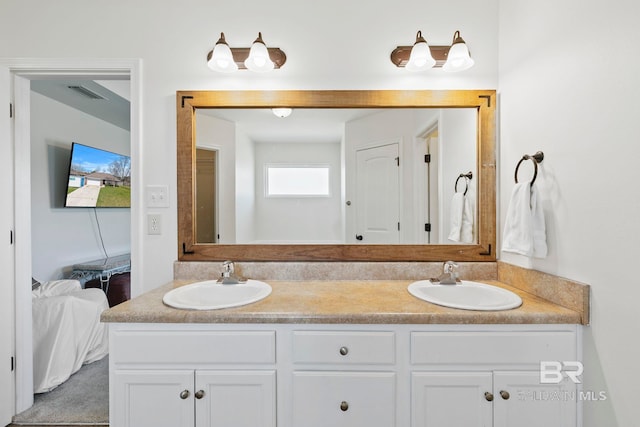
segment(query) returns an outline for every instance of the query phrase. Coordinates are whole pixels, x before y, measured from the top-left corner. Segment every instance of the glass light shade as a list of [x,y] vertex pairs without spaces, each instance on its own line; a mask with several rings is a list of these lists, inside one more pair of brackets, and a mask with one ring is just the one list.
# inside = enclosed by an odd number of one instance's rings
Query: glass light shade
[[272,108],[272,111],[274,115],[280,118],[285,118],[292,114],[292,108],[288,108],[284,107],[286,108]]
[[[447,56],[447,60],[443,66],[443,71],[450,72],[456,72],[465,70],[471,68],[474,64],[474,60],[470,56],[469,51],[464,41],[455,41],[451,47]],[[462,40],[460,37],[458,40]]]
[[256,72],[266,72],[274,69],[274,64],[270,57],[266,46],[262,40],[261,34],[260,32],[258,38],[254,42],[250,49],[249,55],[244,63],[247,69]]
[[221,34],[221,37],[214,47],[211,57],[208,61],[208,65],[212,70],[225,73],[230,73],[238,70],[237,64],[235,62],[231,50],[226,42],[224,38],[224,34]]
[[211,58],[208,62],[208,65],[212,70],[225,73],[230,73],[238,70],[237,65],[234,60],[230,48],[225,44],[217,44],[214,48]]
[[412,48],[409,59],[405,67],[408,71],[419,71],[432,68],[436,63],[435,59],[433,58],[429,47],[425,39],[421,35],[420,30],[417,35],[415,44]]

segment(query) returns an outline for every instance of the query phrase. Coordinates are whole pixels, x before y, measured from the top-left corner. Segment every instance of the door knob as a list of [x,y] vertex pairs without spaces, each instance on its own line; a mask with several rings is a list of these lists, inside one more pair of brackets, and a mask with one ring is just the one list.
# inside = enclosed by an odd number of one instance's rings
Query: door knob
[[349,408],[349,406],[347,402],[346,401],[342,401],[340,405],[340,409],[344,412],[346,412]]
[[358,235],[358,233],[355,237],[357,238],[355,239],[361,241],[363,240],[363,236],[362,235]]
[[190,392],[187,390],[183,390],[179,395],[182,400],[186,399],[190,396]]
[[490,402],[493,401],[494,397],[492,393],[488,392],[484,392],[486,393],[484,395],[486,400]]
[[205,396],[205,392],[202,390],[197,390],[199,391],[195,392],[195,398],[197,399],[201,399]]
[[505,400],[508,400],[510,397],[510,395],[508,391],[502,390],[500,392],[501,397]]
[[340,348],[339,353],[344,356],[346,356],[348,354],[349,350],[348,348],[343,346],[343,347]]

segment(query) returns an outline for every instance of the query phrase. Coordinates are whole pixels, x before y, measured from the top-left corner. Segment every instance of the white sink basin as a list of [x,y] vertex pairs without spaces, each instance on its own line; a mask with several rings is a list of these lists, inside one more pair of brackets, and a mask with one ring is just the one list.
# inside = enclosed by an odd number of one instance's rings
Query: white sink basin
[[477,282],[463,280],[459,283],[455,285],[444,285],[431,283],[428,279],[411,283],[408,287],[408,291],[417,298],[439,305],[458,309],[488,311],[497,310],[506,310],[519,307],[522,303],[521,298],[513,292],[494,286]]
[[261,300],[265,298],[270,294],[272,290],[271,286],[263,282],[249,279],[244,283],[228,285],[223,285],[218,283],[214,280],[198,282],[173,289],[164,295],[163,300],[165,304],[175,308],[197,310],[207,310],[220,309],[240,306],[250,304]]

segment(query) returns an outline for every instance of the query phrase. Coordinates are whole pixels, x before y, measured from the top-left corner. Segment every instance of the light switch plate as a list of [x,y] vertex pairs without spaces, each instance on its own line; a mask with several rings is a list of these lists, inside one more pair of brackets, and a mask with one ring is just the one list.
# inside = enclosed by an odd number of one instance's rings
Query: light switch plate
[[146,187],[145,196],[146,206],[150,208],[162,208],[169,207],[168,192],[168,186],[158,185],[150,185]]

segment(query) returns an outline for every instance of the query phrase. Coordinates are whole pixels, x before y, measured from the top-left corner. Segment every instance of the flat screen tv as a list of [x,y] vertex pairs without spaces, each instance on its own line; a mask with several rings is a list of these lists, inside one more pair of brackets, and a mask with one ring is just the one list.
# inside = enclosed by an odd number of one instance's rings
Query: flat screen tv
[[72,145],[67,183],[67,191],[64,207],[119,208],[127,208],[131,207],[130,187],[130,156],[119,154],[74,142]]

